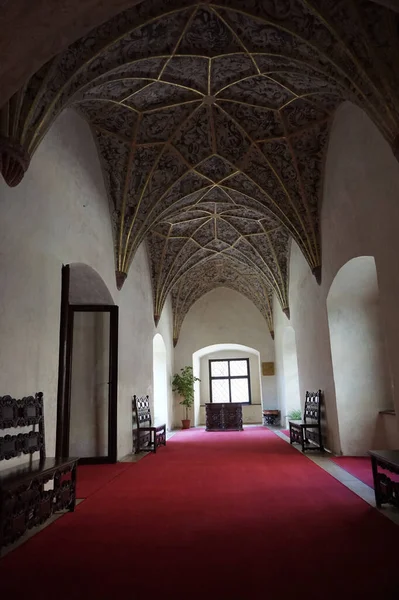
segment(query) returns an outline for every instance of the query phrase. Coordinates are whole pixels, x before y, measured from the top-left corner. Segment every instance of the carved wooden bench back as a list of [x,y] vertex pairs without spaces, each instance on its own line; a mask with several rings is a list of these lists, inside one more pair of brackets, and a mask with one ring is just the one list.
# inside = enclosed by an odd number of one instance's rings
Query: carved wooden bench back
[[305,423],[316,423],[320,425],[321,411],[321,390],[315,392],[306,392],[304,411],[304,419],[303,419]]
[[32,456],[38,451],[41,461],[44,461],[46,457],[44,424],[43,393],[39,392],[32,396],[16,399],[8,395],[0,397],[0,430],[23,428],[31,427],[31,431],[23,433],[9,434],[0,437],[0,460],[8,460],[18,457],[22,454],[29,454]]
[[140,426],[151,427],[152,425],[152,417],[150,407],[149,396],[142,397],[138,397],[134,394],[132,403],[133,405],[133,412],[135,416],[136,422],[137,427],[140,428]]

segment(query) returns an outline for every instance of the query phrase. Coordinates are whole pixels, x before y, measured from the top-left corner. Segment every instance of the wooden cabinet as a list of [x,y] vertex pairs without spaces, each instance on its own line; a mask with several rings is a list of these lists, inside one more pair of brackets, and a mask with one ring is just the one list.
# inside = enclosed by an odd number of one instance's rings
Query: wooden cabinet
[[235,431],[239,431],[243,429],[242,414],[242,405],[234,403],[208,403],[205,405],[206,409],[206,431],[223,431],[228,430]]

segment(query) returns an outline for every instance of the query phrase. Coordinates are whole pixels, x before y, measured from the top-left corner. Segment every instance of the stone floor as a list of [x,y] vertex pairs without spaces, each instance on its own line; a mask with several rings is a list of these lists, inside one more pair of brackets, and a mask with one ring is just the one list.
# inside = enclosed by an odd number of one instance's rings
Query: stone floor
[[[309,452],[305,454],[308,459],[311,460],[361,498],[371,506],[375,507],[375,503],[374,490],[346,471],[330,460],[329,452]],[[3,549],[0,556],[3,556],[14,550],[29,539],[59,518],[63,516],[66,512],[61,512],[55,514],[44,524],[31,530],[15,543]],[[389,506],[385,506],[377,510],[386,517],[395,523],[399,525],[399,510]],[[120,462],[137,462],[147,455],[146,451],[138,454],[130,454],[123,458]],[[269,428],[283,440],[289,443],[289,437],[277,428]],[[177,433],[178,430],[174,430],[167,433],[167,440]],[[293,446],[297,451],[302,453],[301,449],[297,446]],[[78,499],[77,504],[84,501],[84,499]],[[245,427],[258,426],[260,425],[245,425]]]

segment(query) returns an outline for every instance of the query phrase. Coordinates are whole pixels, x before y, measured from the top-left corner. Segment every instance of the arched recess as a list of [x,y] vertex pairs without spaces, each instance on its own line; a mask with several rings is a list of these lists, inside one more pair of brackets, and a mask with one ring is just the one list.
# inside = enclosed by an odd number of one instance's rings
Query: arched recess
[[165,344],[161,334],[157,333],[153,339],[153,386],[154,408],[154,417],[157,422],[168,423],[168,393],[167,370],[167,354]]
[[300,409],[300,395],[297,353],[295,332],[292,326],[288,325],[284,328],[283,339],[283,361],[284,383],[284,404],[282,407],[282,421],[284,425],[288,414],[294,409]]
[[95,269],[84,263],[71,263],[69,266],[69,303],[73,305],[92,305],[96,304],[103,305],[113,305],[114,303],[111,293],[101,277]]
[[340,442],[343,455],[364,455],[371,448],[386,447],[379,411],[392,408],[392,400],[389,395],[387,382],[388,378],[385,349],[380,320],[379,292],[376,267],[374,257],[370,256],[362,256],[350,260],[338,272],[330,288],[327,298],[327,307],[332,359],[336,395]]
[[221,343],[204,347],[193,353],[193,369],[194,375],[200,378],[201,382],[196,383],[194,389],[194,422],[196,426],[205,424],[205,403],[209,401],[209,373],[207,364],[207,359],[214,358],[224,358],[249,357],[250,378],[251,396],[252,400],[250,405],[243,405],[243,417],[244,423],[261,422],[262,406],[262,394],[260,362],[260,354],[258,350],[241,344],[225,343]]

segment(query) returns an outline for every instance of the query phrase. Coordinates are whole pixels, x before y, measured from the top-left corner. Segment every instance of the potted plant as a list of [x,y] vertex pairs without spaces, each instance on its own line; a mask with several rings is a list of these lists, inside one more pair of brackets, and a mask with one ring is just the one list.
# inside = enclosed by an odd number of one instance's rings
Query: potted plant
[[179,403],[185,407],[185,414],[186,418],[182,420],[182,428],[186,429],[190,427],[190,420],[188,417],[188,410],[194,403],[194,383],[201,380],[193,375],[193,369],[190,365],[180,369],[180,374],[174,374],[172,381],[172,391],[178,393],[182,399]]
[[286,425],[288,428],[288,424],[290,420],[301,420],[302,416],[302,413],[300,408],[295,408],[297,409],[292,409],[286,416]]

